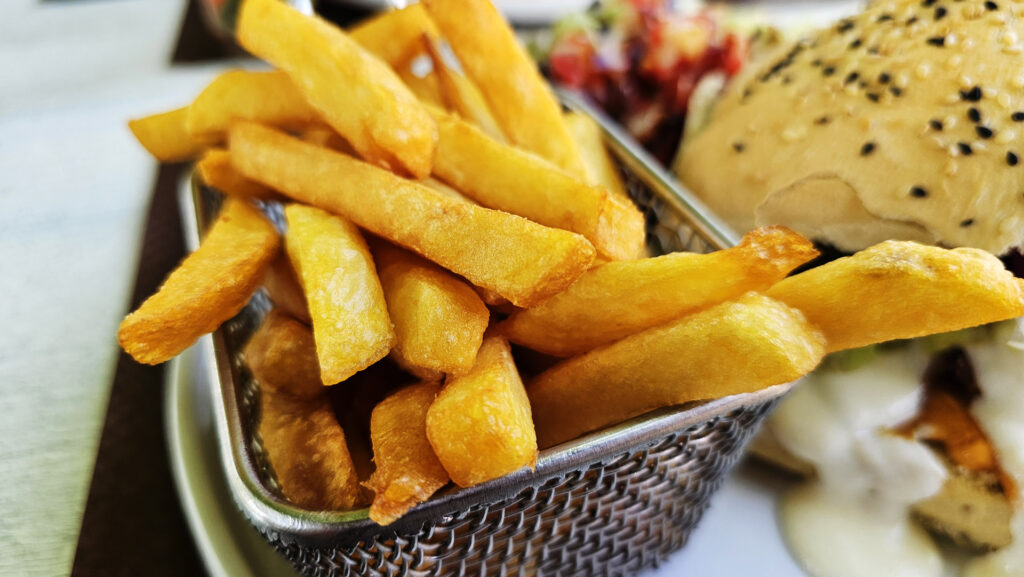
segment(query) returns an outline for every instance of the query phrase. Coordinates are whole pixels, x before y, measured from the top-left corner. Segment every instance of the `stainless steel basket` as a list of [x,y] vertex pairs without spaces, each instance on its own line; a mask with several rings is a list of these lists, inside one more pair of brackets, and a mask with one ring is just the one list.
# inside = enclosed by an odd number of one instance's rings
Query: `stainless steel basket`
[[[289,504],[282,498],[258,436],[259,387],[243,364],[239,352],[271,304],[259,293],[245,310],[213,335],[220,386],[213,394],[222,459],[230,488],[240,509],[256,528],[304,574],[318,577],[360,575],[384,576],[511,575],[627,575],[655,565],[669,553],[683,546],[723,478],[774,403],[789,389],[785,385],[746,395],[663,409],[542,452],[533,471],[524,470],[470,489],[449,488],[386,528],[369,521],[366,509],[348,512],[307,511]],[[600,122],[627,179],[631,195],[647,215],[649,248],[655,253],[686,250],[704,252],[734,244],[735,236],[685,191],[680,189],[651,159],[612,124],[569,93],[562,96],[567,106],[584,110]],[[197,219],[202,229],[219,205],[217,193],[197,187],[194,196]]]

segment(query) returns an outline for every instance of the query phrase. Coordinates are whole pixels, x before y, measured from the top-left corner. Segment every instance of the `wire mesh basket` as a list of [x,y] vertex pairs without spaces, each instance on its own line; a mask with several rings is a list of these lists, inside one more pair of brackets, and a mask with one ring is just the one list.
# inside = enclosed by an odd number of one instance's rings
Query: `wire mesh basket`
[[[574,576],[627,575],[655,565],[669,553],[683,546],[721,481],[772,406],[789,388],[788,384],[745,395],[663,409],[541,452],[534,470],[526,469],[469,489],[448,488],[386,528],[369,521],[366,509],[347,512],[309,511],[290,504],[281,495],[258,436],[259,387],[242,362],[240,351],[272,304],[259,293],[242,312],[213,335],[219,386],[212,391],[222,458],[231,491],[241,511],[264,536],[304,574],[317,577],[361,575],[382,576],[517,575]],[[677,251],[705,252],[735,244],[735,236],[686,191],[679,188],[650,158],[606,119],[571,94],[562,94],[563,103],[593,116],[603,127],[609,146],[621,167],[631,195],[647,216],[649,250],[655,254]],[[201,230],[219,206],[218,193],[196,186],[193,197]]]

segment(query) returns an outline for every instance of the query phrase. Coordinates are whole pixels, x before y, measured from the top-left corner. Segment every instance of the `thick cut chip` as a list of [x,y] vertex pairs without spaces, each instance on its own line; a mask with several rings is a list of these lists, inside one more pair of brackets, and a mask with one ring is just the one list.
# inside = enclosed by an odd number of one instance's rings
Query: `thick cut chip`
[[201,336],[214,330],[241,310],[262,280],[264,268],[279,251],[279,236],[272,224],[255,208],[243,201],[228,198],[211,229],[195,252],[187,256],[168,277],[158,291],[122,321],[118,334],[119,343],[137,362],[148,364],[158,364],[173,358],[191,345]]
[[435,39],[439,34],[438,29],[421,4],[415,3],[401,9],[383,13],[357,25],[348,31],[350,37],[364,48],[395,68],[408,64],[413,59],[426,52],[422,43],[424,35]]
[[282,251],[271,263],[264,280],[264,286],[275,308],[291,316],[307,325],[311,325],[311,319],[304,292],[286,252]]
[[304,399],[264,389],[260,394],[261,409],[260,436],[284,496],[291,502],[309,510],[349,510],[364,504],[355,468],[346,443],[345,433],[337,421],[329,401],[325,395]]
[[593,243],[596,239],[600,215],[608,195],[603,189],[591,186],[570,176],[556,166],[533,154],[496,141],[469,123],[451,114],[433,110],[439,133],[438,148],[434,166],[434,174],[484,206],[523,216],[541,224],[581,234]]
[[275,309],[270,313],[245,346],[244,355],[246,363],[253,375],[260,382],[262,391],[268,390],[289,394],[297,398],[311,398],[324,394],[313,336],[309,327]]
[[612,195],[608,195],[603,206],[594,243],[603,256],[611,260],[633,260],[641,257],[645,254],[646,226],[644,215],[633,203],[630,199]]
[[311,318],[323,384],[330,385],[341,382],[387,355],[395,341],[395,336],[371,255],[357,228],[345,219],[313,207],[293,204],[284,208],[288,229],[285,237],[287,252],[305,292]]
[[513,143],[537,154],[574,175],[583,176],[584,170],[578,148],[565,124],[559,104],[528,53],[518,42],[512,30],[489,0],[424,0],[423,4],[458,58],[467,75],[483,94],[504,135]]
[[957,330],[1024,315],[1024,280],[1015,278],[998,259],[985,251],[969,248],[945,249],[904,241],[886,241],[845,258],[839,259],[786,279],[770,289],[767,294],[802,311],[827,337],[829,352],[897,339],[905,339]]
[[238,39],[246,49],[284,71],[313,108],[369,162],[418,177],[426,177],[430,172],[437,135],[436,126],[428,113],[387,64],[366,50],[340,30],[319,18],[306,16],[276,0],[247,0],[243,3],[238,23]]
[[397,341],[393,352],[402,366],[446,373],[465,373],[472,368],[489,320],[489,311],[470,285],[452,274],[421,258],[382,241],[372,247],[391,320],[394,324]]
[[316,111],[309,105],[288,76],[280,71],[261,71],[231,70],[221,74],[204,89],[188,108],[186,127],[189,134],[196,138],[210,140],[223,140],[231,123],[236,120],[248,120],[289,129],[296,129],[322,122]]
[[207,151],[196,165],[196,169],[201,179],[205,184],[214,188],[227,195],[242,198],[253,198],[266,199],[276,196],[270,189],[239,174],[230,163],[230,155],[226,150],[214,148]]
[[433,69],[438,81],[446,108],[455,112],[460,116],[476,126],[489,136],[501,142],[507,140],[493,116],[480,90],[448,60],[434,37],[424,37],[423,44],[433,63]]
[[565,120],[569,130],[580,149],[582,162],[585,170],[585,179],[589,184],[603,186],[607,191],[624,199],[629,198],[620,173],[605,146],[600,126],[588,116],[579,112],[572,111],[565,114]]
[[233,165],[243,174],[297,200],[347,217],[363,228],[404,247],[464,277],[474,284],[494,291],[519,306],[531,306],[565,289],[588,268],[594,257],[594,248],[583,237],[569,232],[545,227],[516,216],[462,202],[353,158],[307,144],[276,131],[250,123],[237,123],[232,127],[230,151]]
[[530,403],[506,340],[490,334],[484,341],[472,370],[463,376],[449,376],[445,385],[427,413],[427,435],[437,456],[455,483],[463,487],[473,486],[535,464],[537,455],[537,440],[531,413]]
[[765,227],[748,233],[736,247],[708,254],[676,253],[628,262],[611,262],[598,266],[581,276],[573,286],[536,307],[515,312],[501,325],[503,334],[516,343],[544,353],[559,356],[570,356],[584,352],[721,302],[736,298],[750,291],[763,291],[782,279],[795,268],[815,257],[817,253],[810,241],[784,227]]
[[129,128],[140,143],[153,157],[162,162],[178,162],[188,160],[198,156],[210,142],[191,137],[185,128],[188,114],[188,106],[182,108],[129,121]]
[[626,338],[611,345],[568,360],[539,375],[528,387],[540,447],[545,448],[661,407],[749,392],[792,381],[812,370],[824,356],[825,338],[795,309],[757,293],[751,293],[738,301],[726,302],[691,316]]
[[366,485],[376,493],[369,512],[370,519],[382,525],[390,524],[416,505],[425,501],[435,492],[449,482],[449,476],[433,451],[426,434],[426,415],[441,386],[436,383],[420,383],[397,391],[376,406],[372,411],[370,429],[376,470]]

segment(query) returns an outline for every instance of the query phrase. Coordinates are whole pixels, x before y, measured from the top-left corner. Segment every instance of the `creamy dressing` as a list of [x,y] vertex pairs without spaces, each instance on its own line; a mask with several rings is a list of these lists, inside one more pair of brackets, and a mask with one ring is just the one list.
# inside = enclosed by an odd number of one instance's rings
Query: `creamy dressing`
[[920,382],[930,356],[918,342],[895,351],[882,353],[862,367],[847,371],[822,370],[808,377],[784,402],[768,422],[771,433],[789,452],[815,466],[819,477],[804,484],[782,500],[780,514],[783,531],[793,555],[814,577],[874,577],[884,571],[885,576],[938,577],[945,573],[941,552],[924,530],[910,519],[910,505],[938,493],[947,477],[947,468],[936,454],[925,446],[887,431],[916,415],[923,390]]
[[[1018,321],[1017,334],[1010,334],[1014,327],[1011,323],[1000,326],[995,339],[986,343],[967,345],[966,349],[973,363],[982,394],[971,406],[971,412],[994,446],[1001,466],[1015,481],[1019,489],[1024,487],[1024,339],[1021,334],[1022,321]],[[968,563],[963,573],[964,577],[1024,577],[1024,511],[1019,494],[1015,503],[1016,510],[1011,525],[1013,540],[1009,546]]]

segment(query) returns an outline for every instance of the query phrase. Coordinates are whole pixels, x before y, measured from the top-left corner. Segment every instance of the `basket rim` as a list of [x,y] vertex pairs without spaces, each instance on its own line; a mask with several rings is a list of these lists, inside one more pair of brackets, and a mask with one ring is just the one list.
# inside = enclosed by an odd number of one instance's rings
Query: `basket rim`
[[[763,404],[785,395],[794,383],[778,385],[750,393],[659,409],[540,452],[534,469],[525,468],[471,488],[446,488],[387,527],[369,520],[367,508],[350,511],[311,511],[297,507],[276,496],[260,480],[254,453],[245,436],[238,396],[238,371],[229,352],[223,327],[201,344],[215,361],[209,365],[211,381],[220,385],[210,388],[220,458],[231,494],[242,513],[265,537],[304,546],[341,546],[384,535],[411,535],[443,518],[459,517],[478,507],[490,505],[574,472],[581,473],[597,462],[606,461],[689,428],[722,417],[736,410]],[[619,127],[576,94],[557,89],[562,104],[592,117],[598,124],[614,156],[691,226],[708,244],[719,250],[737,244],[739,237],[688,190],[677,182]],[[193,184],[182,199],[195,216],[187,231],[198,240],[199,226],[208,209],[202,205],[200,187]]]

